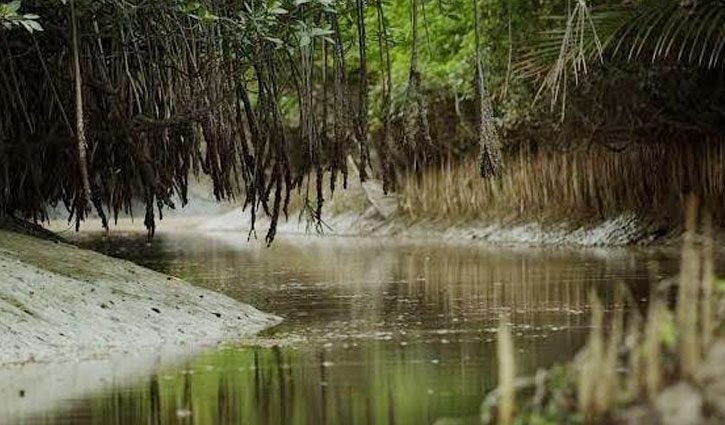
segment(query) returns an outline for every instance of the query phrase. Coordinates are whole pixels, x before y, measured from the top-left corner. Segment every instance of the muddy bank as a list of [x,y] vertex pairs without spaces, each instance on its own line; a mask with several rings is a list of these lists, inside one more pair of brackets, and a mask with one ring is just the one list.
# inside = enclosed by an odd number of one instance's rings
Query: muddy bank
[[[514,211],[488,219],[411,219],[404,214],[406,199],[403,193],[384,193],[381,181],[371,178],[364,183],[358,182],[355,163],[350,161],[351,176],[347,189],[327,198],[322,214],[323,223],[317,225],[296,213],[291,213],[288,220],[280,220],[277,228],[278,234],[301,234],[318,233],[337,236],[389,236],[422,239],[429,238],[456,241],[470,241],[497,244],[596,246],[616,246],[666,244],[677,240],[682,231],[679,221],[663,222],[627,212],[614,215],[605,220],[570,221],[565,217],[544,222],[522,216]],[[244,235],[250,234],[251,219],[248,211],[238,208],[197,222],[195,228],[207,232],[238,232]],[[258,235],[264,235],[271,223],[267,217],[258,217],[254,226]]]
[[[553,202],[548,215],[541,216],[512,205],[502,205],[494,215],[485,208],[475,209],[481,213],[467,216],[453,213],[440,215],[422,214],[415,219],[406,214],[412,198],[403,191],[385,194],[380,180],[372,179],[360,184],[355,163],[349,159],[350,176],[347,189],[332,194],[326,192],[322,217],[323,223],[318,224],[299,214],[300,194],[293,194],[291,212],[288,219],[281,218],[277,226],[277,234],[322,234],[332,236],[377,236],[476,242],[511,245],[600,246],[653,245],[671,245],[679,242],[682,231],[680,213],[662,218],[661,211],[653,209],[647,213],[635,213],[634,209],[623,206],[603,219],[583,218],[581,211],[559,211]],[[249,211],[228,203],[216,204],[198,194],[190,199],[192,207],[166,212],[166,218],[158,223],[159,230],[237,233],[242,240],[250,236],[262,239],[271,224],[269,218],[261,215],[255,219],[255,233],[250,233],[252,222]],[[114,230],[143,230],[143,221],[124,217],[110,227]],[[62,235],[72,230],[64,218],[50,222],[47,228]],[[83,224],[84,229],[101,230],[100,220],[95,219]],[[715,239],[725,244],[725,233],[715,228]]]
[[[454,224],[432,220],[406,221],[393,214],[385,218],[374,206],[370,206],[362,213],[351,211],[322,217],[324,222],[320,228],[298,220],[296,215],[292,215],[289,220],[278,224],[278,234],[313,234],[321,230],[321,234],[335,236],[378,236],[423,239],[430,238],[457,241],[467,241],[497,244],[600,246],[648,245],[671,242],[677,238],[677,230],[665,231],[655,229],[632,214],[625,214],[599,223],[585,224],[572,224],[564,222],[551,224],[518,220],[466,221]],[[199,223],[195,229],[207,232],[238,232],[241,236],[246,236],[251,228],[248,214],[238,209]],[[256,227],[258,235],[264,235],[269,225],[269,219],[257,219]]]
[[648,229],[646,225],[633,215],[625,214],[599,223],[587,224],[572,224],[565,222],[550,224],[517,220],[475,221],[466,221],[454,224],[432,220],[422,220],[411,222],[396,218],[386,219],[381,218],[375,219],[376,214],[369,212],[367,216],[358,217],[346,216],[335,217],[331,221],[333,226],[348,233],[367,234],[375,236],[399,236],[413,238],[432,238],[448,240],[475,241],[494,244],[597,246],[621,246],[654,243],[657,239]]
[[119,353],[182,345],[191,348],[247,336],[280,322],[278,318],[220,294],[196,287],[186,282],[116,259],[59,242],[43,240],[0,229],[0,365],[96,358]]

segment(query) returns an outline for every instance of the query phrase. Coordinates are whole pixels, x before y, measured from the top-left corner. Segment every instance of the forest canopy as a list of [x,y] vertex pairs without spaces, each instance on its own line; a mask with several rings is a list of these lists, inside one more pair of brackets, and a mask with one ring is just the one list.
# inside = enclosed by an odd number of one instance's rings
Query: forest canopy
[[210,175],[217,200],[241,199],[254,217],[266,213],[273,223],[265,239],[273,241],[278,218],[287,215],[292,190],[303,193],[303,211],[319,219],[324,201],[323,187],[346,186],[349,157],[354,158],[361,179],[380,178],[386,191],[394,189],[401,175],[414,174],[444,158],[478,156],[480,175],[491,179],[505,172],[504,154],[524,142],[545,145],[577,144],[583,139],[607,144],[636,141],[721,138],[724,112],[722,67],[725,42],[725,4],[720,0],[596,1],[574,0],[388,0],[200,1],[178,0],[27,0],[0,4],[0,212],[38,221],[46,220],[51,207],[64,204],[77,226],[94,209],[107,227],[108,218],[131,212],[136,199],[145,204],[145,224],[151,236],[162,209],[186,203],[189,177],[199,173]]

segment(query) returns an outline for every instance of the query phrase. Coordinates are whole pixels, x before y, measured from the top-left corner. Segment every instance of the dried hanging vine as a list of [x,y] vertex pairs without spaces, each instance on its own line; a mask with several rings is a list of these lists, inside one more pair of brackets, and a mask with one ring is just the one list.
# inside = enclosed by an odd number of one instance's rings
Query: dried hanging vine
[[[135,206],[142,205],[149,237],[165,209],[188,203],[189,176],[201,173],[210,176],[216,200],[231,200],[241,197],[253,220],[250,235],[254,235],[259,214],[267,215],[272,223],[264,239],[273,242],[279,217],[287,214],[292,191],[302,192],[304,208],[319,225],[324,204],[323,177],[329,170],[332,193],[341,174],[345,188],[348,180],[347,157],[356,153],[361,181],[371,177],[369,106],[369,65],[365,15],[368,11],[364,0],[299,1],[286,5],[279,3],[173,0],[165,2],[102,0],[91,2],[71,1],[62,7],[52,0],[28,1],[45,26],[44,33],[0,29],[0,100],[0,212],[36,221],[48,220],[49,207],[64,205],[77,226],[94,209],[105,224],[107,215],[117,221],[119,214],[133,214]],[[395,189],[395,158],[412,157],[415,171],[423,165],[432,142],[418,68],[418,0],[411,0],[413,39],[409,79],[404,101],[401,146],[394,146],[393,93],[389,34],[382,1],[375,2],[382,83],[382,142],[379,146],[385,192]],[[349,78],[346,60],[350,39],[356,44],[359,61],[356,78]],[[290,124],[289,98],[300,109],[298,126]],[[482,95],[482,110],[490,117],[490,100]],[[352,26],[347,34],[339,27],[342,16]],[[486,158],[495,151],[486,143]]]
[[[315,27],[333,17],[336,11],[320,12],[320,5],[302,5],[290,12],[277,5],[230,4],[226,2],[127,2],[104,0],[91,3],[70,2],[69,9],[55,7],[50,1],[38,1],[33,8],[48,22],[45,33],[1,32],[0,66],[11,71],[0,76],[0,97],[9,99],[0,116],[2,212],[37,221],[48,219],[47,205],[65,204],[77,224],[87,216],[91,204],[102,217],[108,209],[116,219],[120,213],[133,214],[133,205],[140,201],[145,206],[144,222],[151,236],[164,208],[187,203],[189,174],[203,172],[211,177],[214,196],[221,201],[244,194],[244,204],[252,210],[253,226],[260,212],[269,216],[272,223],[265,239],[272,242],[279,216],[288,209],[292,189],[300,184],[308,171],[313,169],[317,180],[317,216],[322,209],[321,183],[326,159],[337,172],[347,175],[344,159],[349,152],[345,141],[336,142],[334,156],[321,154],[328,147],[318,135],[314,96],[314,65],[318,57],[305,47],[292,61],[282,53],[300,39],[291,22],[308,22],[314,39],[330,34]],[[279,100],[293,88],[280,82],[298,80],[294,62],[302,58],[303,141],[308,150],[304,161],[293,164],[290,136]],[[342,47],[334,47],[336,96],[348,98]],[[336,121],[336,133],[347,134],[344,112]],[[73,69],[73,81],[64,77],[68,68]],[[75,127],[67,117],[75,113]],[[62,34],[65,28],[72,28],[72,34]],[[336,28],[334,38],[341,38]]]
[[330,165],[330,190],[334,193],[338,172],[342,172],[343,178],[343,187],[347,188],[348,172],[346,153],[351,142],[352,133],[350,129],[350,119],[351,115],[346,74],[345,55],[338,20],[336,14],[329,14],[329,20],[332,28],[334,40],[333,48],[334,88],[333,101],[335,106],[333,116],[333,140],[331,144]]
[[70,13],[71,29],[74,84],[74,93],[76,125],[75,132],[76,143],[78,172],[82,188],[76,199],[76,213],[78,217],[77,223],[84,218],[86,214],[90,211],[92,197],[87,162],[87,149],[88,147],[85,130],[83,100],[83,87],[80,60],[77,18],[75,10],[75,0],[70,0]]
[[493,106],[485,84],[485,78],[481,53],[481,26],[479,12],[478,0],[473,0],[473,5],[475,28],[475,51],[476,73],[476,89],[478,105],[478,119],[477,134],[479,146],[479,163],[480,173],[482,177],[486,178],[495,177],[501,173],[503,166],[503,162],[498,132],[494,121]]
[[376,5],[378,32],[378,39],[382,78],[383,126],[383,140],[381,146],[381,151],[383,174],[383,190],[386,194],[390,191],[395,189],[396,182],[395,167],[393,153],[394,147],[392,131],[392,107],[392,89],[393,91],[389,38],[382,0],[377,0]]
[[408,83],[405,96],[402,148],[409,158],[412,158],[413,169],[417,174],[426,161],[427,152],[433,147],[428,118],[428,113],[426,100],[421,90],[421,78],[418,68],[418,47],[419,42],[418,31],[418,0],[411,0],[411,13],[412,41],[410,65]]
[[368,96],[367,49],[366,42],[367,40],[365,22],[365,0],[356,0],[356,12],[358,36],[359,58],[359,79],[358,104],[356,130],[356,137],[359,143],[360,157],[359,172],[361,181],[367,180],[367,168],[370,162],[369,157],[369,149],[367,141],[368,135]]

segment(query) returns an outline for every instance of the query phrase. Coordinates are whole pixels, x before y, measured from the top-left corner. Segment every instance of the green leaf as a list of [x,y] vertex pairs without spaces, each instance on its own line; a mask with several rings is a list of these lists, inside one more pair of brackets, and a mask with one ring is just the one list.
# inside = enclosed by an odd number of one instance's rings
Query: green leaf
[[311,41],[311,38],[309,34],[305,33],[302,33],[300,37],[300,47],[305,47],[309,45]]
[[717,292],[725,294],[725,279],[721,278],[718,278],[716,281],[715,287]]
[[264,37],[265,39],[274,43],[278,45],[282,45],[284,44],[283,40],[279,39],[280,38],[268,37]]
[[21,2],[20,0],[16,0],[4,5],[5,10],[7,10],[8,14],[11,15],[16,15],[18,12],[21,6]]
[[26,21],[25,21],[30,28],[35,31],[41,32],[43,31],[43,27],[37,22],[34,20],[28,20]]
[[314,36],[321,36],[330,35],[334,33],[332,30],[330,30],[319,28],[313,28],[311,31],[311,35]]
[[666,318],[661,325],[660,329],[660,333],[659,337],[663,344],[669,348],[674,347],[677,337],[675,324],[671,315],[669,314],[665,316]]
[[198,2],[194,1],[186,4],[186,10],[189,12],[193,12],[200,9],[203,6]]
[[219,18],[214,14],[210,13],[208,9],[203,9],[201,13],[199,13],[199,16],[202,21],[203,22],[208,24],[213,22]]

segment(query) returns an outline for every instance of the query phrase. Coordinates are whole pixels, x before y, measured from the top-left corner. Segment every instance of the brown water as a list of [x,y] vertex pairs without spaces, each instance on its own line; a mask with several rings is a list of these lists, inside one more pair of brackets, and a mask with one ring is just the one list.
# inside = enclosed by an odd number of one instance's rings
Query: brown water
[[475,423],[481,400],[496,384],[496,328],[502,316],[514,326],[517,373],[521,376],[572,358],[585,341],[589,324],[588,295],[595,290],[612,309],[618,287],[626,287],[636,301],[644,303],[652,280],[674,272],[678,260],[673,255],[631,250],[519,249],[433,242],[400,242],[390,239],[280,238],[270,249],[237,235],[206,236],[193,234],[158,235],[149,246],[141,233],[107,237],[93,236],[82,239],[84,245],[196,283],[284,317],[284,323],[244,345],[230,345],[209,350],[181,364],[159,367],[135,379],[107,382],[86,394],[64,398],[61,388],[53,407],[15,422],[25,424],[251,424],[290,425]]

